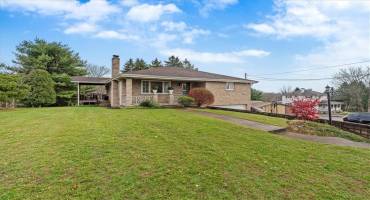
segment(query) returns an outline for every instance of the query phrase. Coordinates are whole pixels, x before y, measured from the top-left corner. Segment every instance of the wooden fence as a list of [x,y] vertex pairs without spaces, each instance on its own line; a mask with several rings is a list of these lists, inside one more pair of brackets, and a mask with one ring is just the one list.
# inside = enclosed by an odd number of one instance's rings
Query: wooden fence
[[[332,126],[334,126],[341,129],[361,136],[370,139],[370,125],[357,123],[349,122],[336,121],[332,121]],[[292,115],[288,115],[272,113],[262,112],[258,112],[246,110],[242,110],[229,108],[225,108],[215,107],[209,106],[208,108],[212,109],[238,112],[247,113],[258,114],[268,116],[283,118],[290,119],[288,120],[296,119],[296,116]],[[318,119],[314,122],[329,124],[329,120],[325,119]]]

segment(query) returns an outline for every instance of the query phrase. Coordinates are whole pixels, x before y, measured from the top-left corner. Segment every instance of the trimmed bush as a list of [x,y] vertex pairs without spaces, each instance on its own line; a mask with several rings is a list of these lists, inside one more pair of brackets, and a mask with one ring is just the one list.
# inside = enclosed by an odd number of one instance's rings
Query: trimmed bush
[[194,98],[187,96],[182,96],[178,98],[178,103],[184,107],[187,107],[192,106],[190,105],[194,103]]
[[214,101],[214,97],[212,93],[208,90],[204,88],[194,88],[190,90],[189,95],[190,97],[194,98],[194,100],[196,104],[198,107],[205,106],[212,104]]
[[43,106],[48,106],[55,103],[56,101],[55,83],[52,78],[52,77],[47,71],[39,69],[35,69],[37,70],[32,70],[25,78],[25,83],[30,86],[30,92],[25,98],[23,101],[26,105],[34,107]]
[[140,103],[140,106],[144,107],[153,108],[159,107],[159,105],[153,101],[151,100],[144,100],[144,101]]

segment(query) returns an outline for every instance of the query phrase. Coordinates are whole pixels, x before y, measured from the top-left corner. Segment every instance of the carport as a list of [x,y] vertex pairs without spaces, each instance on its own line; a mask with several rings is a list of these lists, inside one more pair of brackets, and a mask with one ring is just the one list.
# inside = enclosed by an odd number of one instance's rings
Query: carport
[[87,104],[94,103],[98,103],[99,99],[103,99],[104,94],[100,93],[95,93],[90,96],[82,98],[81,100],[80,90],[80,86],[82,85],[99,86],[105,86],[108,82],[110,79],[111,78],[97,77],[91,77],[77,76],[73,76],[70,81],[77,84],[77,93],[76,91],[77,97],[77,105],[79,106],[81,102],[82,104],[89,103]]

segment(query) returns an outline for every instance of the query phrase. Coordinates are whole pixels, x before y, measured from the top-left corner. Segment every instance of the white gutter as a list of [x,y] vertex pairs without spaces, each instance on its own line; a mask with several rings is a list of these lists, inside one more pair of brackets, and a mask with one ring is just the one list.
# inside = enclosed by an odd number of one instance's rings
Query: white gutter
[[184,77],[170,76],[163,76],[151,75],[131,74],[120,74],[110,80],[107,81],[108,84],[111,80],[116,80],[120,78],[132,78],[149,79],[168,80],[190,81],[200,81],[219,82],[226,82],[245,83],[249,83],[253,84],[258,82],[256,81],[249,80],[245,80],[239,79],[241,80],[229,79],[221,79],[201,78]]

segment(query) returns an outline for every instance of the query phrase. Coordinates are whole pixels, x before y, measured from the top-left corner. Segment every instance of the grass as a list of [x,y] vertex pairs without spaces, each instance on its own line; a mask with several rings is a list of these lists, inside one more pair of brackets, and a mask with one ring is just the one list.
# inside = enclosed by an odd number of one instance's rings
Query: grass
[[202,111],[210,112],[212,113],[225,115],[233,117],[235,117],[248,120],[257,122],[265,124],[273,125],[283,127],[287,127],[288,124],[287,123],[288,120],[283,118],[273,117],[257,114],[246,113],[231,111],[220,110],[210,109],[202,109]]
[[326,124],[319,123],[315,122],[307,121],[295,120],[293,120],[289,122],[288,130],[298,133],[310,135],[325,136],[335,137],[339,137],[358,142],[365,142],[370,143],[370,140],[363,137],[357,135]]
[[326,145],[290,139],[260,131],[249,129],[218,120],[175,109],[113,109],[84,107],[82,108],[56,108],[22,109],[10,111],[0,111],[0,199],[367,199],[370,195],[370,150],[364,149]]

